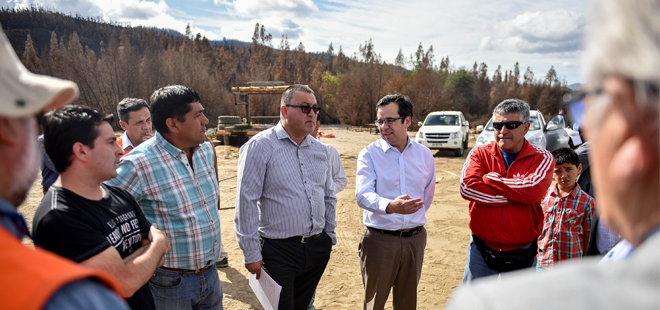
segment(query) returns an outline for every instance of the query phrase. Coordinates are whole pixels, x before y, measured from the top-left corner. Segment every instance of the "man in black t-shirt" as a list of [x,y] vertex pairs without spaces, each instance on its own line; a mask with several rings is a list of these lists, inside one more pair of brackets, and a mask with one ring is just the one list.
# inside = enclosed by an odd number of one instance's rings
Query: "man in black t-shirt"
[[116,176],[116,166],[123,151],[116,142],[116,137],[110,125],[113,116],[104,117],[97,111],[86,107],[68,106],[48,113],[44,121],[44,146],[60,177],[47,192],[35,214],[33,222],[33,235],[44,248],[88,267],[104,270],[117,278],[122,286],[122,296],[126,298],[132,309],[155,309],[152,295],[148,282],[156,268],[164,263],[164,254],[170,251],[169,239],[164,233],[149,223],[135,199],[123,189],[100,183]]

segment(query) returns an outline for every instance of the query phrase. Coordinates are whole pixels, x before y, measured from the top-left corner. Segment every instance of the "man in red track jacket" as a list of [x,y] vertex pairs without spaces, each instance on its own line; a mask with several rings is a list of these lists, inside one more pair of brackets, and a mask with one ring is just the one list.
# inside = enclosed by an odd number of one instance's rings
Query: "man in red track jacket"
[[462,283],[467,284],[477,278],[532,266],[537,251],[536,242],[541,230],[543,216],[540,202],[551,183],[554,160],[551,153],[530,144],[524,137],[529,129],[529,105],[522,100],[510,99],[502,102],[493,110],[493,121],[495,142],[486,145],[474,147],[464,163],[460,181],[460,191],[463,198],[469,201],[470,227],[472,234],[468,250],[467,262]]

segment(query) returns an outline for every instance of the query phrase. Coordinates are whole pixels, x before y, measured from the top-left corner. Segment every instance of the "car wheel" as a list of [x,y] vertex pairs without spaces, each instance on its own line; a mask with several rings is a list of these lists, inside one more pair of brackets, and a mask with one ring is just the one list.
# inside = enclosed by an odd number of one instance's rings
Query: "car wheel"
[[463,156],[465,148],[463,143],[461,144],[459,149],[454,150],[454,155],[458,157]]

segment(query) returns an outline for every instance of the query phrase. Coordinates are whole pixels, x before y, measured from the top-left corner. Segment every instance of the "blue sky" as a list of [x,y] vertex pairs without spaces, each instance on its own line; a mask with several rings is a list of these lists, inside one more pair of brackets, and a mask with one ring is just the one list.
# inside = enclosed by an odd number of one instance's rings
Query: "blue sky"
[[550,66],[554,66],[560,78],[565,78],[569,84],[582,82],[579,68],[581,36],[585,25],[586,0],[553,0],[521,1],[463,0],[459,1],[433,0],[405,1],[379,0],[327,0],[323,1],[297,0],[112,0],[0,0],[0,7],[27,7],[37,5],[67,13],[99,17],[118,22],[174,29],[183,33],[186,25],[190,24],[195,34],[200,33],[210,39],[235,39],[249,42],[257,22],[265,26],[267,31],[273,35],[273,46],[279,45],[282,34],[287,34],[292,48],[302,41],[307,51],[326,51],[331,41],[336,51],[342,46],[345,53],[351,55],[367,40],[372,39],[375,49],[386,62],[393,63],[400,48],[407,57],[415,52],[420,42],[426,51],[433,44],[437,64],[446,55],[456,68],[463,66],[471,68],[475,61],[487,63],[490,75],[500,64],[504,70],[512,69],[517,60],[520,64],[522,74],[528,65],[538,78],[545,76]]

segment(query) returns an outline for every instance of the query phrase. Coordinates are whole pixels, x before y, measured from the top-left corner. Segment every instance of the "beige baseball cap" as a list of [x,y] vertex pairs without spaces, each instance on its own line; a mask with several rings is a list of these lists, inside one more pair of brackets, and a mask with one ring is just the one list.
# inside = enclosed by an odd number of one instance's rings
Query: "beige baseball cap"
[[69,103],[78,97],[79,93],[78,87],[74,82],[48,76],[35,74],[28,71],[21,62],[15,53],[4,32],[0,26],[0,116],[5,117],[19,118],[37,114],[41,111],[55,109],[63,106]]

